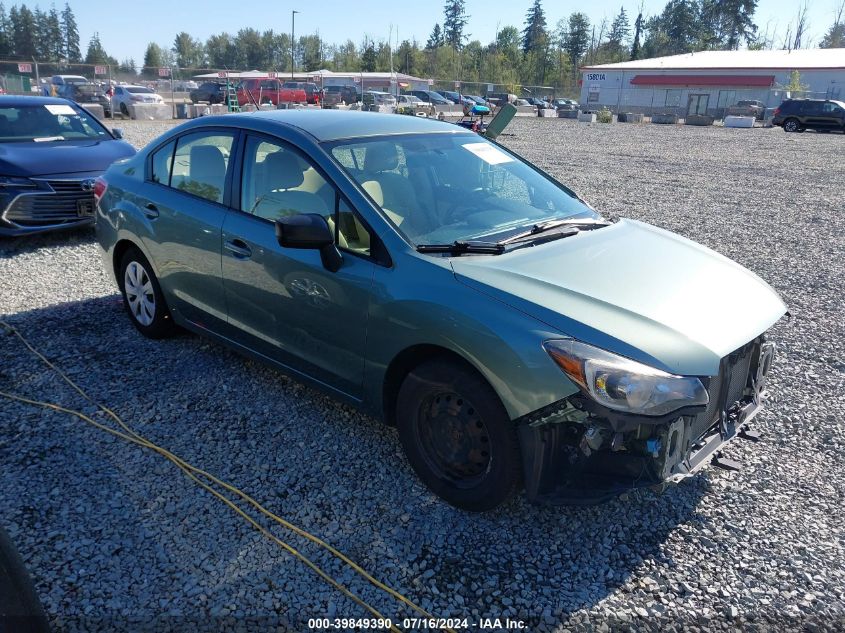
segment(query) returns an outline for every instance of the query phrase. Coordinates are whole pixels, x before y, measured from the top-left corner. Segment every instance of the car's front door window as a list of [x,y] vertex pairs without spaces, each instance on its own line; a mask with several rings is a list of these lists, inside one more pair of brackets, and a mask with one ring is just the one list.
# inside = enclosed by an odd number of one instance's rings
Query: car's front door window
[[298,152],[283,144],[251,136],[246,143],[240,205],[240,210],[273,222],[281,218],[302,213],[315,213],[324,216],[333,230],[338,247],[363,255],[370,255],[370,233],[345,201],[313,165]]

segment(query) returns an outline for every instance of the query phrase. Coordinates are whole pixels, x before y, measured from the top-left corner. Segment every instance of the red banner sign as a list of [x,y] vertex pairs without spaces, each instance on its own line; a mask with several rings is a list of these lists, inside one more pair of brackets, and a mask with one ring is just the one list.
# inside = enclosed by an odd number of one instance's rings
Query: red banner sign
[[23,73],[31,73],[32,71],[32,65],[28,63],[19,63],[18,66],[18,72]]
[[97,75],[106,75],[108,74],[108,70],[106,66],[99,65],[94,67],[94,74]]
[[169,77],[170,75],[170,68],[159,68],[158,71],[158,76],[161,77]]

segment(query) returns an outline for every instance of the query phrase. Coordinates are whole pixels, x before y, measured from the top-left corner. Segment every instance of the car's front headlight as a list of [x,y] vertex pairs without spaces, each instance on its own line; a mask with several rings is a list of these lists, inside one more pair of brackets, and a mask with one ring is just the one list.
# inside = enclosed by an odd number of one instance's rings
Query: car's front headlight
[[7,176],[0,176],[0,188],[37,188],[37,183],[27,178]]
[[705,405],[709,402],[708,393],[698,378],[674,375],[572,339],[549,340],[542,346],[569,378],[582,387],[593,400],[611,409],[636,414],[652,416],[662,415],[686,406]]

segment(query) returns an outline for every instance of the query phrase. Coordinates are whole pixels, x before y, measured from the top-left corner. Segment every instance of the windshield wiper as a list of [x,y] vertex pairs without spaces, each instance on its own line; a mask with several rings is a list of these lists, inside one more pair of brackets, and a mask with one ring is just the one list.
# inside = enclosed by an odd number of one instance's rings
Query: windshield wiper
[[459,255],[467,253],[478,254],[500,254],[506,251],[504,243],[498,243],[479,241],[462,241],[458,240],[449,244],[422,244],[416,246],[416,250],[421,253],[449,253],[453,255]]
[[551,220],[534,224],[529,230],[522,232],[516,234],[497,243],[505,245],[531,238],[554,229],[560,229],[565,228],[570,230],[560,230],[548,238],[553,239],[573,235],[583,230],[590,230],[610,225],[606,221],[566,219],[562,220]]

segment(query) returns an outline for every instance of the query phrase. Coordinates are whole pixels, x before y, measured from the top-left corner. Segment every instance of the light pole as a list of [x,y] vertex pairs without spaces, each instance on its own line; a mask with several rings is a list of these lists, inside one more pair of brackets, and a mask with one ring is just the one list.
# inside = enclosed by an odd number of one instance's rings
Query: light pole
[[295,29],[295,15],[300,12],[296,10],[292,10],[291,42],[291,79],[294,80],[295,58],[295,41],[294,37]]

